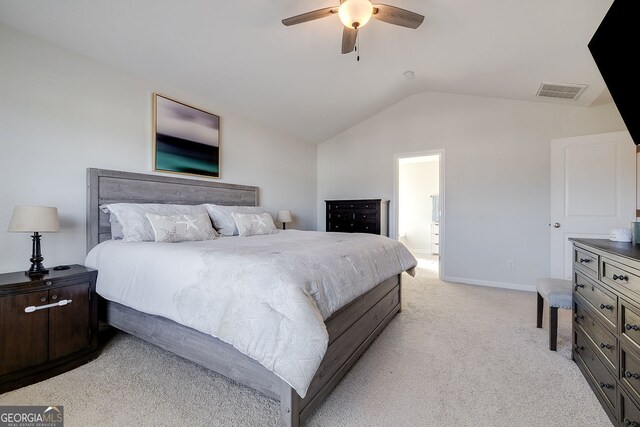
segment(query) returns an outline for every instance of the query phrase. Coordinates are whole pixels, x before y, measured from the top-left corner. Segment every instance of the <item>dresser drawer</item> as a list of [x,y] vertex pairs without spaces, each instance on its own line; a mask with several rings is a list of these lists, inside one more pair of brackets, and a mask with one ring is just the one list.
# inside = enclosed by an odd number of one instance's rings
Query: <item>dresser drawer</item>
[[601,280],[605,283],[612,286],[615,289],[621,287],[640,295],[640,272],[618,263],[603,257],[602,262],[602,275]]
[[640,400],[640,359],[632,353],[626,350],[625,346],[621,347],[620,368],[621,366],[620,373],[621,382],[626,386],[628,390],[635,398]]
[[336,219],[334,220],[329,220],[327,226],[327,231],[336,232],[353,232],[353,224],[351,220],[345,219]]
[[579,303],[576,303],[574,316],[575,322],[581,330],[589,338],[597,352],[599,353],[603,361],[606,361],[608,366],[612,372],[617,373],[618,360],[617,353],[618,342],[614,336],[592,316],[589,310],[584,307]]
[[620,390],[619,400],[620,408],[620,421],[621,425],[626,426],[640,426],[640,410],[633,401],[624,391]]
[[352,231],[358,233],[373,233],[378,234],[379,232],[378,228],[375,222],[373,223],[358,223],[354,224],[353,229]]
[[350,212],[346,211],[338,210],[334,210],[336,211],[329,212],[327,216],[329,220],[349,220],[353,219],[354,214]]
[[590,373],[595,386],[601,393],[602,397],[614,414],[615,414],[617,389],[616,377],[611,374],[600,359],[596,355],[588,343],[588,339],[581,333],[575,329],[574,334],[575,345],[574,343],[574,353],[582,362]]
[[354,213],[354,216],[357,221],[363,223],[371,223],[375,224],[378,220],[375,209],[371,211],[358,211]]
[[640,351],[640,311],[621,298],[620,311],[621,309],[621,318],[620,339],[631,347],[636,349],[636,351]]
[[580,273],[574,272],[574,286],[575,292],[584,298],[595,310],[601,317],[614,333],[615,332],[617,323],[617,296],[596,282],[588,279]]
[[598,255],[584,249],[578,247],[574,247],[573,260],[574,266],[588,276],[596,280],[598,279],[598,272],[599,260]]

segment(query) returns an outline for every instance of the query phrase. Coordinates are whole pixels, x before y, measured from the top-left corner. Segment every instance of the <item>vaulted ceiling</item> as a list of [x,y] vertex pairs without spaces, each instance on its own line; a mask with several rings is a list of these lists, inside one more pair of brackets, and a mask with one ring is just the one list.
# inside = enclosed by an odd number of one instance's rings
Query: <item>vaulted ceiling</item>
[[[338,0],[184,0],[180,1],[132,0],[89,1],[85,0],[0,0],[0,21],[17,28],[142,77],[196,93],[233,111],[313,143],[319,143],[410,95],[426,91],[436,91],[544,102],[553,102],[585,107],[606,100],[606,88],[588,51],[587,44],[613,0],[384,0],[389,4],[421,13],[427,18],[419,29],[412,30],[373,20],[360,30],[360,63],[353,54],[340,55],[342,24],[335,16],[291,27],[281,25],[281,19],[311,10],[340,4]],[[577,101],[542,100],[533,96],[542,81],[588,84],[588,88]],[[416,75],[412,80],[405,79],[402,74],[410,69]]]

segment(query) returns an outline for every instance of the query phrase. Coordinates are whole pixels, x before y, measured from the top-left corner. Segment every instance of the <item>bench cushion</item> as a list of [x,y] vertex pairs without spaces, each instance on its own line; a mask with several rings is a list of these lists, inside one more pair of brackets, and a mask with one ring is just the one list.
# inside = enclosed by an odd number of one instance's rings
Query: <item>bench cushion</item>
[[572,308],[572,281],[568,280],[551,278],[539,278],[536,283],[537,292],[545,299],[550,307]]

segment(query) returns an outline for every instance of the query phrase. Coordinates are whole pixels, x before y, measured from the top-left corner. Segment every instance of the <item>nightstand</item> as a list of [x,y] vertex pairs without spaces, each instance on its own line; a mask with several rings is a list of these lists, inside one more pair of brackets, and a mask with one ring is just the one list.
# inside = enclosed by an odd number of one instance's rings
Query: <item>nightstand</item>
[[97,271],[78,265],[72,265],[68,270],[52,271],[45,276],[35,277],[26,276],[24,272],[0,274],[0,393],[11,390],[43,380],[67,371],[86,363],[96,357],[98,346],[97,298],[95,292]]

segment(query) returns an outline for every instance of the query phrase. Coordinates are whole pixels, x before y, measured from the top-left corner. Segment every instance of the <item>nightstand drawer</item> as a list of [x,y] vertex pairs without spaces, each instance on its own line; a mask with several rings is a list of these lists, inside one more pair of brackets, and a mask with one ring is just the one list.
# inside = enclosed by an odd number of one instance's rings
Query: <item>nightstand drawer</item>
[[617,323],[617,296],[597,283],[588,279],[580,273],[575,272],[574,287],[575,291],[587,301],[595,310],[600,316],[603,321],[608,324],[611,329],[615,332]]
[[1,326],[0,330],[0,376],[18,370],[43,363],[48,360],[48,348],[47,344],[48,336],[48,314],[46,310],[28,313],[24,311],[26,307],[46,304],[48,300],[48,291],[39,291],[13,296],[6,296],[0,297],[0,325],[6,325],[11,327]]

